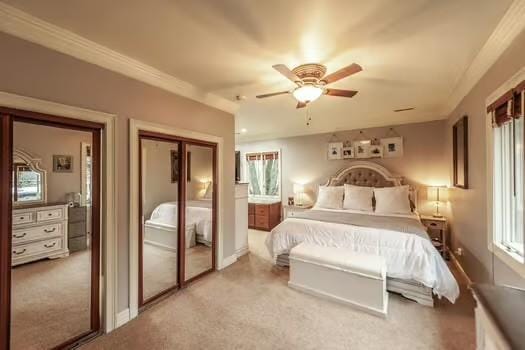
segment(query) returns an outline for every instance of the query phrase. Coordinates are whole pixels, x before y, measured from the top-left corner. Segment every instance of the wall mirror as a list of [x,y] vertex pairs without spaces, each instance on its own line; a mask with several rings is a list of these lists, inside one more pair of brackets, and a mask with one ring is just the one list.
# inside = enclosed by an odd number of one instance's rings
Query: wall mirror
[[40,159],[25,151],[16,148],[13,152],[13,205],[18,206],[32,204],[45,203],[47,200],[47,186],[46,171],[40,165],[41,159]]
[[455,187],[467,189],[468,187],[468,116],[464,116],[456,122],[453,127],[453,182]]

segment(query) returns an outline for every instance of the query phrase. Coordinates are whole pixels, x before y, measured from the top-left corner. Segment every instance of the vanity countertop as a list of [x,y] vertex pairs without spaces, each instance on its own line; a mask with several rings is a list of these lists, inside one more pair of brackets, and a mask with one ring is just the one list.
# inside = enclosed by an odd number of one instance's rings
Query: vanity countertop
[[254,198],[252,197],[248,199],[248,202],[251,204],[270,204],[281,203],[281,200],[279,199],[272,199]]

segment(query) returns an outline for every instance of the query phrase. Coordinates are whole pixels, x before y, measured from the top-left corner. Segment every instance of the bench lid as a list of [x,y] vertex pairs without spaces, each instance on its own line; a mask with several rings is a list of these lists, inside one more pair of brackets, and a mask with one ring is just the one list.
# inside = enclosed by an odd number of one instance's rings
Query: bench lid
[[290,259],[295,258],[309,262],[337,267],[346,270],[380,278],[386,278],[386,263],[384,257],[377,255],[373,255],[361,253],[356,253],[348,248],[330,247],[320,246],[308,243],[301,243],[290,251]]

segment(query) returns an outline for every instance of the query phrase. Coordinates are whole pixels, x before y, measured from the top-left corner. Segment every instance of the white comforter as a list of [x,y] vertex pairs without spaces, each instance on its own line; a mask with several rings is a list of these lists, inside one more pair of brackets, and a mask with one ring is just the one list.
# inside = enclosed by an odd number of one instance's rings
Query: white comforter
[[[195,231],[198,235],[202,235],[206,241],[211,242],[212,240],[212,204],[211,200],[201,200],[199,201],[187,201],[186,206],[186,225],[195,225]],[[149,222],[177,227],[178,215],[177,202],[168,202],[158,205],[152,213],[151,218],[146,222]]]
[[[387,266],[387,275],[390,277],[417,281],[433,289],[434,294],[445,297],[453,303],[459,295],[459,287],[448,267],[429,239],[417,235],[388,230],[295,218],[287,218],[283,222],[273,229],[266,241],[267,248],[274,258],[281,254],[288,253],[295,246],[302,242],[306,242],[324,246],[349,248],[356,252],[379,255],[383,256],[386,260]],[[417,215],[413,214],[414,220],[419,220]]]

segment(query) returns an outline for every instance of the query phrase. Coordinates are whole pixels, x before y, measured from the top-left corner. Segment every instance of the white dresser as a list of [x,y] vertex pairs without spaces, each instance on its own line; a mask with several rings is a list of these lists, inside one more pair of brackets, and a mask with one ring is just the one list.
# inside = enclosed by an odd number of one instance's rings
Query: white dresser
[[29,262],[46,258],[57,258],[64,257],[69,255],[68,244],[68,208],[67,204],[57,204],[55,205],[43,205],[20,208],[13,209],[12,220],[12,266],[23,264]]

